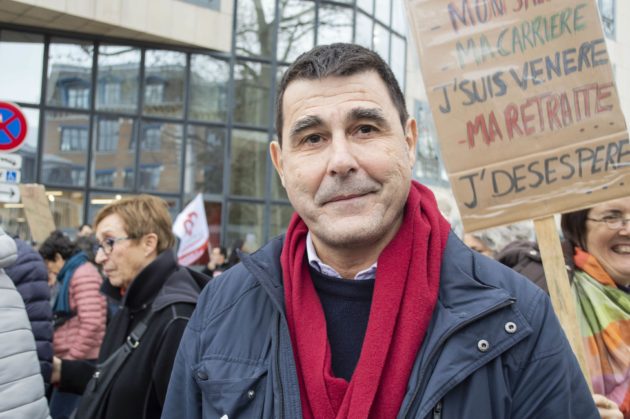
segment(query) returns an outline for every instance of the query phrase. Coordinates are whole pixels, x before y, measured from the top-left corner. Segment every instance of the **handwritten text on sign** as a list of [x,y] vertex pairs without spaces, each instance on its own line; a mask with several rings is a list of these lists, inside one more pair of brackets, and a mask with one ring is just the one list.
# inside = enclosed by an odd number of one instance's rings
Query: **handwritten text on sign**
[[422,70],[437,129],[445,163],[466,229],[471,230],[562,212],[621,196],[630,183],[630,154],[625,122],[621,113],[604,40],[594,0],[571,2],[556,0],[409,0],[408,7],[421,59]]

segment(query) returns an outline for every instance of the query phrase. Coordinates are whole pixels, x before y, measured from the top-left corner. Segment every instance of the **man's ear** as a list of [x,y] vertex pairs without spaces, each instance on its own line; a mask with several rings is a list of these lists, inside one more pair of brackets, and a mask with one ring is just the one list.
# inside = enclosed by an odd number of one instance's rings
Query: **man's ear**
[[276,139],[270,143],[270,153],[271,159],[276,171],[280,177],[283,187],[286,187],[283,174],[282,161],[282,152],[280,143]]
[[142,241],[145,251],[145,255],[149,255],[154,252],[157,252],[158,238],[156,234],[154,233],[150,233],[143,236]]
[[416,146],[418,138],[418,133],[416,119],[409,117],[406,123],[405,130],[405,139],[408,149],[408,154],[410,161],[410,165],[412,169],[414,165],[416,160]]

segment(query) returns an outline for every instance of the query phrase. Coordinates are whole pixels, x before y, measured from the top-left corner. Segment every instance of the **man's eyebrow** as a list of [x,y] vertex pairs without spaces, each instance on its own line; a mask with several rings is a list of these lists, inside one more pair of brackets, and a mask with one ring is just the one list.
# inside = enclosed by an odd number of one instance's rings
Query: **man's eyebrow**
[[352,109],[346,118],[348,122],[360,120],[364,119],[373,121],[381,125],[385,126],[389,126],[386,118],[383,112],[380,108],[364,108],[358,107]]
[[291,129],[289,133],[289,138],[293,138],[303,132],[314,127],[323,125],[323,121],[318,116],[308,115],[295,122]]

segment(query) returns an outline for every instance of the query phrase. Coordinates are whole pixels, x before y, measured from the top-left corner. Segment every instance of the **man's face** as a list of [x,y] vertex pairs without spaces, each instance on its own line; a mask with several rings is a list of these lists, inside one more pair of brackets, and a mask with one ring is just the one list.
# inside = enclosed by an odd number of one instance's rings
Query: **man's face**
[[283,143],[282,147],[275,141],[270,148],[272,159],[293,206],[308,226],[318,251],[325,250],[372,247],[376,244],[387,244],[396,233],[402,220],[403,210],[410,186],[412,168],[415,160],[416,128],[414,119],[408,119],[404,130],[401,125],[399,115],[383,82],[376,72],[370,71],[345,77],[330,77],[320,80],[297,80],[289,83],[283,98],[284,124],[282,128]]

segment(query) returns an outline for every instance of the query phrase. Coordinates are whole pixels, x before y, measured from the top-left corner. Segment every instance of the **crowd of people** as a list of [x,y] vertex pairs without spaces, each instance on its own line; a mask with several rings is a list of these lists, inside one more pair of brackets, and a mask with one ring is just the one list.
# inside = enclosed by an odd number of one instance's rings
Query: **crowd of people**
[[315,48],[299,57],[286,71],[279,85],[276,113],[277,141],[270,143],[270,156],[295,211],[286,232],[251,254],[237,242],[229,256],[222,246],[208,247],[208,263],[198,270],[178,266],[170,216],[164,200],[148,195],[125,198],[103,207],[75,241],[56,231],[37,249],[0,231],[0,417],[101,419],[148,418],[395,418],[630,418],[630,196],[562,215],[565,260],[578,310],[578,321],[586,350],[590,384],[584,376],[550,304],[540,253],[534,241],[517,240],[504,246],[484,232],[457,237],[429,189],[412,179],[418,130],[391,69],[375,52],[353,44],[334,44]]

